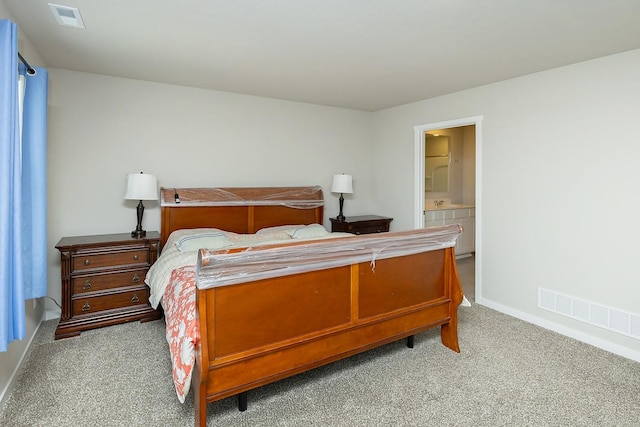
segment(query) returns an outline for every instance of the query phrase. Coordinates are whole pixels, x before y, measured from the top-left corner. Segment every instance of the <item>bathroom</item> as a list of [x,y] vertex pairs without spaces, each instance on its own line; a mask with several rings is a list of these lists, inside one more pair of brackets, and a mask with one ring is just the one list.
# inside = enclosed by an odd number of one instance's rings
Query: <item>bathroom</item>
[[425,196],[424,227],[443,225],[457,223],[463,225],[463,233],[458,239],[455,248],[459,275],[465,296],[471,301],[475,301],[475,254],[476,248],[475,205],[476,183],[476,125],[430,130],[424,132],[425,149],[424,174]]
[[[430,210],[437,207],[442,208],[453,205],[475,206],[475,125],[425,131],[425,210]],[[436,201],[440,205],[436,207]]]

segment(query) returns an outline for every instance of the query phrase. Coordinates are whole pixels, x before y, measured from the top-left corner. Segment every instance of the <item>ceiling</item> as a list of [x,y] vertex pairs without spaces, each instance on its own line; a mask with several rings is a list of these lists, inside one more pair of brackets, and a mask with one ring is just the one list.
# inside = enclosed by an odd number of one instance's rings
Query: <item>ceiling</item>
[[633,49],[640,48],[640,0],[222,0],[48,0],[53,3],[79,8],[86,30],[58,25],[45,0],[1,0],[6,6],[48,67],[246,94],[368,111],[373,111]]

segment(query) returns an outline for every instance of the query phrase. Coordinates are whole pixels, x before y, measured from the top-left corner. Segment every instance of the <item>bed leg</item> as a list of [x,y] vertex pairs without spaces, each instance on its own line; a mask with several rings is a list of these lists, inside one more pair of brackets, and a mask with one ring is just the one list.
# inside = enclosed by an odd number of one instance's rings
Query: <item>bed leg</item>
[[411,335],[407,337],[407,339],[406,344],[408,348],[414,348],[414,335]]
[[248,392],[245,391],[238,394],[238,407],[239,411],[246,411],[248,406]]
[[441,326],[441,340],[444,345],[454,351],[459,353],[460,351],[457,332],[457,320],[452,319],[450,323]]
[[199,370],[199,366],[196,361],[193,371],[192,383],[194,392],[194,411],[195,427],[206,427],[207,405],[205,387],[201,381],[201,374]]

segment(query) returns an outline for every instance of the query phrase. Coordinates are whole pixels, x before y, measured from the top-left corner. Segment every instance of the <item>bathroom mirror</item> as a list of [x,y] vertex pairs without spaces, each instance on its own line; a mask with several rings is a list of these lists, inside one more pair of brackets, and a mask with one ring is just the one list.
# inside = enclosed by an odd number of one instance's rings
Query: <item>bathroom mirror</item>
[[449,137],[444,135],[425,133],[425,192],[448,192],[449,188],[450,154]]

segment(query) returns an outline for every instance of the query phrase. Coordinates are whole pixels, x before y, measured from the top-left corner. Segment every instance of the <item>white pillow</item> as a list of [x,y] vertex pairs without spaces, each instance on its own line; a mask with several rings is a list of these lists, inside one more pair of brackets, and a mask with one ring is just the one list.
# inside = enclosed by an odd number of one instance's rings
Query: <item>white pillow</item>
[[322,237],[327,236],[329,233],[322,225],[318,224],[309,224],[311,225],[299,227],[292,232],[290,236],[294,239],[302,239]]
[[240,234],[227,232],[226,234],[230,241],[232,241],[234,245],[239,246],[249,246],[255,244],[261,244],[259,243],[287,240],[291,239],[291,235],[284,231],[274,231],[269,233],[253,234]]
[[179,239],[176,243],[178,250],[183,252],[196,251],[201,248],[212,249],[219,249],[233,245],[233,242],[228,239],[222,232],[215,232],[211,233],[207,233],[195,235],[185,236]]
[[266,227],[259,230],[254,234],[258,235],[273,234],[284,232],[288,233],[290,236],[297,228],[302,227],[299,225],[285,225],[281,226]]
[[194,229],[179,229],[172,232],[166,242],[162,249],[163,251],[169,248],[173,248],[177,249],[177,241],[186,236],[194,236],[204,234],[210,234],[221,233],[222,230],[215,228],[196,228]]

